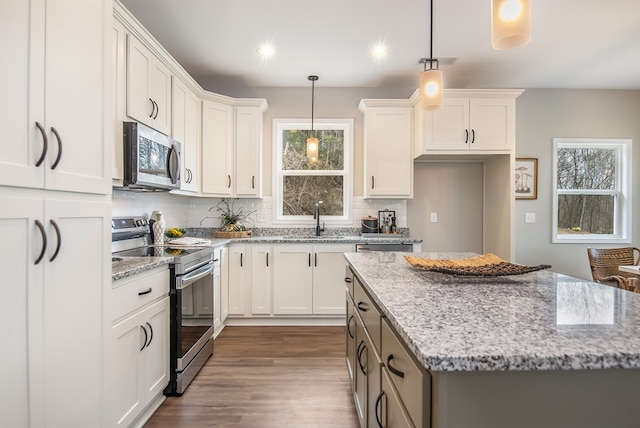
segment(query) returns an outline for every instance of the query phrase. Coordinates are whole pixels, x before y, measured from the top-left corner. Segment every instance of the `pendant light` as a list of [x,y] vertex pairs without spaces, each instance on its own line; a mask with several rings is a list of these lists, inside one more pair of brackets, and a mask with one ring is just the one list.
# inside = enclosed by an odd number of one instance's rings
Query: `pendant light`
[[[421,108],[425,110],[434,110],[442,108],[443,104],[443,73],[438,69],[439,65],[438,59],[433,59],[433,0],[430,0],[430,57],[421,59],[420,62],[424,62],[424,70],[420,76]],[[429,69],[427,69],[427,63],[429,63]]]
[[530,0],[492,0],[491,22],[492,24],[492,45],[495,50],[504,50],[516,48],[528,43],[531,39],[531,23]]
[[307,77],[312,83],[311,124],[311,136],[307,139],[306,143],[307,157],[308,161],[313,163],[317,162],[319,153],[319,140],[315,136],[313,124],[314,116],[314,102],[315,82],[320,78],[315,75],[311,75]]

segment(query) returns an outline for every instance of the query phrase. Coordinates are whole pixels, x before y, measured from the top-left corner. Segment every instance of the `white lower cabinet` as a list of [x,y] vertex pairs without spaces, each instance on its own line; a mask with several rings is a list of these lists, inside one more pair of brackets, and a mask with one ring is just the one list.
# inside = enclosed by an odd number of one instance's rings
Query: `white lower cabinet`
[[229,247],[224,247],[220,249],[220,322],[223,324],[226,320],[229,314]]
[[166,266],[114,282],[108,303],[108,312],[113,319],[108,336],[108,343],[106,367],[106,385],[110,406],[107,410],[106,426],[128,427],[135,422],[149,405],[160,397],[169,380],[169,270]]
[[111,207],[103,198],[56,194],[55,199],[50,192],[0,187],[0,234],[7,244],[0,247],[0,269],[4,305],[0,317],[3,327],[0,338],[3,348],[0,383],[5,386],[0,394],[0,427],[45,426],[100,426],[103,402],[103,290],[110,282],[111,264],[107,259],[110,243]]
[[274,246],[273,291],[274,314],[315,315],[344,315],[345,311],[344,298],[344,264],[343,253],[353,251],[353,246],[346,244],[319,244],[315,245],[301,244],[280,244]]
[[243,316],[248,314],[247,309],[248,309],[247,298],[251,277],[251,266],[250,247],[243,245],[230,245],[228,253],[228,314],[235,316]]
[[271,302],[272,274],[272,268],[274,261],[272,245],[251,245],[251,254],[251,313],[258,315],[270,314],[272,309]]
[[313,249],[311,245],[303,244],[281,244],[274,245],[274,249],[273,292],[273,314],[308,315],[312,313],[313,296],[312,291],[312,253]]

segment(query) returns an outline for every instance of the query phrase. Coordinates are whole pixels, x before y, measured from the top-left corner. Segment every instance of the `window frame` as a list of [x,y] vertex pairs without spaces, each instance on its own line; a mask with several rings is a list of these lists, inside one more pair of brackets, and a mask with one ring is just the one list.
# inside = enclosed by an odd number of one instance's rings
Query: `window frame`
[[272,164],[273,170],[273,223],[280,225],[303,226],[314,226],[316,221],[312,215],[304,216],[284,216],[283,209],[284,176],[296,175],[301,176],[307,175],[322,176],[343,176],[343,216],[322,215],[322,223],[338,226],[348,226],[352,225],[353,176],[354,120],[349,118],[321,119],[314,118],[313,125],[313,130],[344,130],[344,162],[342,170],[283,170],[281,157],[283,140],[282,136],[284,130],[311,130],[311,119],[299,118],[274,118],[272,132],[273,160]]
[[[579,243],[586,244],[591,243],[604,244],[609,243],[626,244],[631,242],[632,214],[631,194],[632,180],[632,139],[592,138],[553,138],[553,166],[552,185],[553,197],[552,220],[552,243]],[[558,151],[562,148],[579,148],[612,149],[616,150],[616,189],[610,190],[586,189],[582,190],[572,189],[558,189]],[[560,194],[597,195],[611,195],[615,196],[614,219],[614,234],[558,234],[558,198]]]

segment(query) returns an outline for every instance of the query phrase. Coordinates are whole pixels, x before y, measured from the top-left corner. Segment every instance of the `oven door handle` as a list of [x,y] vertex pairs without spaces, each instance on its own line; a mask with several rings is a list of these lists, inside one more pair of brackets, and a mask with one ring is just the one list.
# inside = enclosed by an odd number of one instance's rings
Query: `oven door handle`
[[202,278],[213,273],[214,266],[213,263],[209,263],[187,274],[182,277],[180,282],[177,286],[178,289],[183,289]]

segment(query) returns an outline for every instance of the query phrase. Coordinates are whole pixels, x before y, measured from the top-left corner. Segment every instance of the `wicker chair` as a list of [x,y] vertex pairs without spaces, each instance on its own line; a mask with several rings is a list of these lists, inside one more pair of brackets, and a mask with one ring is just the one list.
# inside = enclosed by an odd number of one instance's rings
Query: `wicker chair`
[[618,266],[623,265],[637,265],[640,261],[640,249],[633,247],[625,247],[623,248],[613,248],[607,249],[587,248],[588,256],[593,279],[596,282],[601,283],[631,291],[640,292],[640,276],[619,271]]

